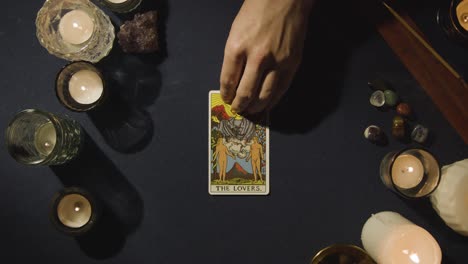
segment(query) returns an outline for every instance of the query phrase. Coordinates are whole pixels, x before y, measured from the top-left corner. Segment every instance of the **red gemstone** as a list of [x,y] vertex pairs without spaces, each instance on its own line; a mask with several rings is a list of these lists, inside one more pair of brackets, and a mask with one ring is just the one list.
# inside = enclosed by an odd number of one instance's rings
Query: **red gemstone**
[[403,116],[409,116],[411,113],[411,109],[409,105],[405,103],[402,103],[398,104],[398,105],[396,109],[397,113]]

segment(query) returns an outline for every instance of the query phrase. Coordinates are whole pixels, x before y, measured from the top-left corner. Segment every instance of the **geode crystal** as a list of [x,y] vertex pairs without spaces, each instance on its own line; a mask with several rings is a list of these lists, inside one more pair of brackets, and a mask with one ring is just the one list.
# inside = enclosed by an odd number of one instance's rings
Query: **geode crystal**
[[142,14],[136,14],[133,20],[126,21],[120,28],[120,30],[117,36],[118,36],[119,43],[125,53],[148,53],[155,52],[159,50],[158,32],[157,25],[158,15],[157,11],[150,11]]

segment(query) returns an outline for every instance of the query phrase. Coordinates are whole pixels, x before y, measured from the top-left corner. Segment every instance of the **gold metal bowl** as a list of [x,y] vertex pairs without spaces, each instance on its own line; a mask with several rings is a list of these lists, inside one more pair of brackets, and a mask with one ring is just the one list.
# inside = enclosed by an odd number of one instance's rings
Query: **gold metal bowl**
[[376,264],[376,262],[361,248],[354,245],[346,245],[338,244],[329,246],[319,251],[312,259],[311,264]]

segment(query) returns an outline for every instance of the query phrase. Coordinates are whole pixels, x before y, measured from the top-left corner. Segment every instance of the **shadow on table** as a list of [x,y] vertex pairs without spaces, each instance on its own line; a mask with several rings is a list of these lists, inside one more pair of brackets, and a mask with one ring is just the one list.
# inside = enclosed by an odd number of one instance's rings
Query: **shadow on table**
[[305,133],[314,128],[338,107],[341,97],[341,90],[344,84],[344,77],[347,61],[355,47],[365,40],[373,28],[370,24],[360,20],[353,10],[352,3],[339,2],[340,5],[351,5],[348,7],[336,8],[334,1],[317,1],[310,18],[308,34],[305,43],[302,63],[290,88],[283,98],[271,114],[271,129],[285,133]]
[[[317,1],[310,16],[309,27],[304,49],[302,63],[290,88],[283,98],[271,114],[271,129],[284,133],[305,133],[313,129],[338,108],[341,98],[341,90],[344,85],[345,72],[348,60],[354,49],[376,33],[375,25],[386,22],[391,18],[379,1],[367,0],[357,1]],[[409,12],[418,10],[416,6],[422,7],[415,0],[413,4],[408,4],[398,4],[399,8]],[[429,1],[433,7],[436,1]]]
[[124,153],[135,153],[144,149],[152,140],[154,132],[154,125],[150,115],[146,110],[127,103],[117,94],[113,94],[100,106],[92,111],[88,112],[90,118],[100,132],[107,144],[115,150]]
[[58,166],[51,166],[52,170],[66,187],[76,186],[84,189],[91,193],[100,205],[101,209],[101,216],[94,227],[87,233],[76,238],[82,250],[91,257],[98,259],[103,259],[111,257],[119,253],[126,241],[126,236],[135,231],[139,226],[143,218],[143,212],[144,208],[143,201],[137,191],[113,163],[97,146],[90,137],[86,134],[83,149],[77,158],[69,163]]
[[144,107],[152,105],[159,95],[162,82],[162,78],[160,73],[157,68],[156,58],[154,60],[146,60],[138,55],[126,54],[116,45],[110,55],[99,63],[97,66],[101,71],[105,80],[108,93],[103,104],[93,110],[88,112],[90,118],[102,135],[108,145],[117,151],[124,153],[135,153],[142,150],[151,142],[154,132],[153,121]]
[[[162,83],[162,76],[157,67],[167,56],[167,51],[165,37],[166,33],[166,23],[169,12],[168,2],[164,0],[143,1],[142,5],[136,12],[142,12],[152,10],[157,10],[159,15],[158,29],[160,50],[156,53],[144,54],[125,54],[116,40],[113,49],[110,54],[96,65],[101,71],[105,80],[108,94],[104,104],[87,113],[102,135],[108,145],[117,151],[124,153],[135,153],[141,151],[151,142],[154,132],[154,123],[146,108],[154,103],[159,96]],[[133,17],[134,12],[126,15],[129,19]]]

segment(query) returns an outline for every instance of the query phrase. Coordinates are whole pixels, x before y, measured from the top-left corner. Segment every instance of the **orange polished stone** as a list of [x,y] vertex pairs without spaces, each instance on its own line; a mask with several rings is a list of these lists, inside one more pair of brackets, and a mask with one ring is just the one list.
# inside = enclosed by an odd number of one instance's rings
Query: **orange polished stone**
[[411,110],[410,106],[406,103],[400,103],[396,108],[397,113],[403,116],[410,116],[412,111]]

